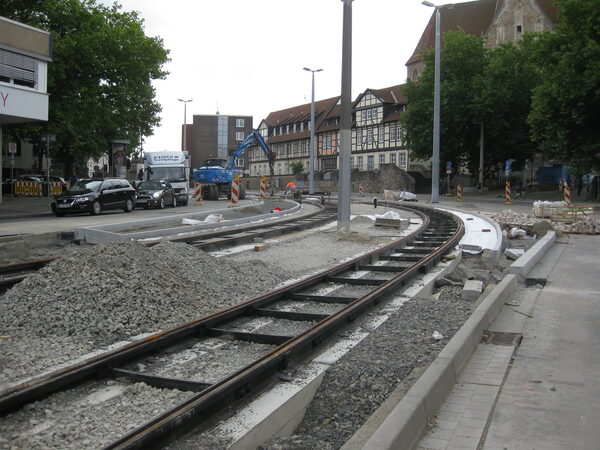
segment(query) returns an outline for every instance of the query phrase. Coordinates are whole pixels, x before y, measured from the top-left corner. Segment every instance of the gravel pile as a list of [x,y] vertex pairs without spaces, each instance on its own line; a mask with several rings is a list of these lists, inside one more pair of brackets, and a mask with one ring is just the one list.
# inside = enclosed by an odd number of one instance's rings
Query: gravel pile
[[184,244],[166,242],[151,248],[132,242],[104,244],[71,253],[45,267],[16,286],[0,298],[0,344],[0,389],[20,377],[35,375],[38,370],[68,360],[112,343],[138,335],[170,328],[268,291],[290,278],[290,274],[280,268],[276,270],[263,261],[252,259],[239,263],[216,258],[202,251]]

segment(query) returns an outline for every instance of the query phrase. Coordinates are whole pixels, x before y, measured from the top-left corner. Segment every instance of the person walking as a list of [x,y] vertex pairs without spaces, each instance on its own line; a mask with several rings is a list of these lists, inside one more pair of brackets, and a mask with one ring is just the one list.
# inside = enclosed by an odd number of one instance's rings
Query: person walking
[[144,175],[143,167],[142,169],[141,167],[138,173],[138,176],[137,177],[139,181],[143,181]]

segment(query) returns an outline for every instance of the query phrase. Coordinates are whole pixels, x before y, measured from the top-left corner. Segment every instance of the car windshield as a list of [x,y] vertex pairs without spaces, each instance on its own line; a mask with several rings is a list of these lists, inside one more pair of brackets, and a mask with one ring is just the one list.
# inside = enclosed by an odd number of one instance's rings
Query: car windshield
[[155,167],[157,166],[151,168],[149,176],[150,180],[163,180],[171,182],[176,181],[186,181],[186,172],[184,167]]
[[99,190],[102,184],[102,180],[80,180],[69,188],[67,192],[70,194],[79,194],[86,193]]
[[158,190],[162,189],[162,187],[161,183],[157,182],[149,181],[144,181],[146,182],[142,182],[138,183],[137,188],[139,190]]

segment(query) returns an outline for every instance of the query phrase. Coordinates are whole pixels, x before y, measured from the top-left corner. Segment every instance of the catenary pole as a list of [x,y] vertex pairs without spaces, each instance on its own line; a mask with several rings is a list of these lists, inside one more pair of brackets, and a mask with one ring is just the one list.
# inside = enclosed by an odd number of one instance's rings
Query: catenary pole
[[351,72],[352,66],[351,62],[352,52],[352,0],[343,0],[343,34],[341,88],[341,106],[340,137],[338,195],[338,211],[337,232],[350,232],[350,194],[351,174],[350,170],[352,113],[351,102]]

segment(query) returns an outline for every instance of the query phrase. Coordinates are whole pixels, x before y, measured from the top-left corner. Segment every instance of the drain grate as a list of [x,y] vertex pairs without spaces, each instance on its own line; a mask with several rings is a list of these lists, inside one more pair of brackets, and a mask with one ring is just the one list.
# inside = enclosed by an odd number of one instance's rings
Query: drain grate
[[483,343],[488,344],[510,346],[519,346],[521,342],[522,338],[522,334],[518,333],[491,331],[488,330],[483,333],[482,340]]

